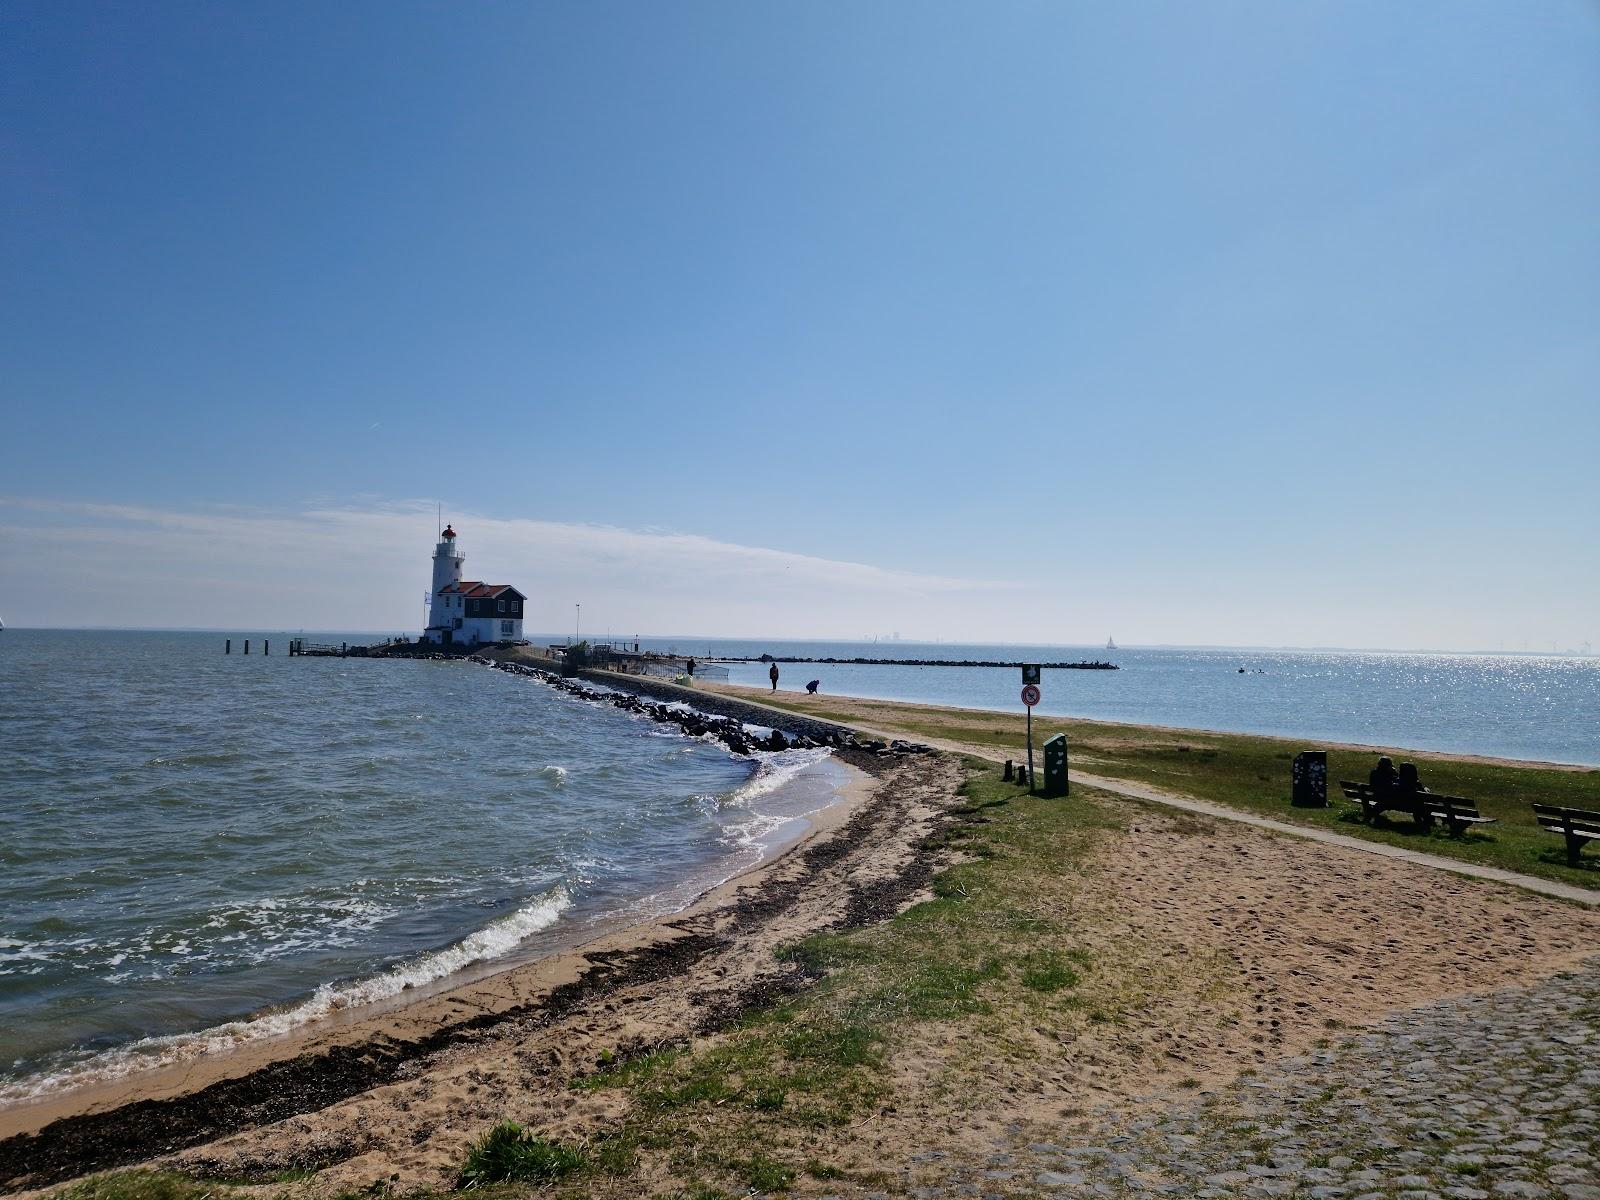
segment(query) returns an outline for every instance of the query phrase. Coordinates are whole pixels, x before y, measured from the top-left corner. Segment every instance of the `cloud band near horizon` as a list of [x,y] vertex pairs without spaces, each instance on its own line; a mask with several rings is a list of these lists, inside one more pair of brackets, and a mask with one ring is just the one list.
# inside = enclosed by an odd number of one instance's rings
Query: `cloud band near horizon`
[[[188,510],[7,496],[0,506],[11,518],[0,531],[0,577],[30,585],[6,590],[5,611],[13,624],[411,631],[420,621],[436,530],[434,503],[421,501],[307,505],[293,512],[217,506]],[[590,629],[653,633],[687,632],[705,635],[855,637],[869,631],[934,632],[923,624],[956,619],[987,595],[1017,590],[1021,584],[908,571],[722,541],[694,533],[555,522],[454,511],[445,515],[460,531],[467,577],[515,584],[529,596],[528,631],[564,629],[581,603]]]

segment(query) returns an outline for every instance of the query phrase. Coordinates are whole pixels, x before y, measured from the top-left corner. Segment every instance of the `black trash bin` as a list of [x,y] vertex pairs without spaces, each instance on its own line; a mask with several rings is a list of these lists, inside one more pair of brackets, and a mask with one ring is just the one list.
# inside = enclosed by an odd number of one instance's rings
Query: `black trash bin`
[[1067,739],[1064,734],[1057,734],[1044,743],[1043,752],[1044,778],[1043,795],[1047,797],[1067,796],[1069,791]]
[[1294,760],[1292,770],[1292,805],[1298,807],[1319,807],[1324,808],[1328,806],[1327,786],[1327,754],[1323,751],[1301,751]]

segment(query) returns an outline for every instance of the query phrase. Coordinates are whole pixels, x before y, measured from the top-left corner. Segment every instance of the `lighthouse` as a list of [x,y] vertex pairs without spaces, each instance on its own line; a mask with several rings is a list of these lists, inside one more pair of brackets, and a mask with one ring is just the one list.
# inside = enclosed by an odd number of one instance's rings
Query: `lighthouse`
[[521,640],[525,596],[509,584],[490,584],[462,579],[464,556],[457,544],[457,532],[448,524],[440,534],[433,556],[428,625],[422,639],[436,644],[474,646]]
[[450,585],[461,582],[464,556],[456,547],[457,536],[452,526],[447,525],[440,535],[432,560],[432,583],[431,592],[433,600],[430,610],[430,626],[436,624],[435,618],[441,615],[437,610],[441,593]]

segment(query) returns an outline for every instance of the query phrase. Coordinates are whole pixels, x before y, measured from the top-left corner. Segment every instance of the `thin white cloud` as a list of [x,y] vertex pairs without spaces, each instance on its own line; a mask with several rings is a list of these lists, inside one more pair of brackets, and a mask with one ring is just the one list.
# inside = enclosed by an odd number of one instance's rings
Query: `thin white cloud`
[[[6,599],[17,623],[403,629],[417,623],[432,549],[434,506],[424,502],[308,507],[296,512],[226,508],[190,509],[0,497],[0,511],[22,518],[0,532],[0,583],[24,574],[38,584]],[[829,637],[899,627],[896,617],[957,603],[970,606],[1017,584],[907,571],[727,542],[697,534],[455,513],[470,577],[515,583],[530,595],[530,626],[564,628],[577,602],[598,622],[612,617],[616,628],[746,634],[794,629]]]

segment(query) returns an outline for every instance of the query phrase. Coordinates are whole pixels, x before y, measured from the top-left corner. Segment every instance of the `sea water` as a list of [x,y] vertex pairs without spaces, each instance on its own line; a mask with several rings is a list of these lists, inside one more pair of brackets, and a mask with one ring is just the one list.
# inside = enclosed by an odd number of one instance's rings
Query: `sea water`
[[[1600,658],[1563,656],[1214,649],[1108,649],[1078,646],[921,644],[906,642],[811,642],[648,638],[646,645],[702,656],[756,655],[1049,662],[1109,661],[1119,670],[1044,670],[1038,714],[1311,739],[1600,766]],[[1020,671],[1013,669],[794,663],[780,665],[780,688],[798,690],[815,678],[825,693],[1022,713]],[[768,688],[767,663],[731,663],[729,682]]]
[[225,657],[222,634],[5,631],[0,638],[0,1105],[287,1031],[316,1019],[583,940],[605,929],[678,909],[803,827],[802,814],[830,802],[840,774],[819,750],[741,757],[675,729],[571,697],[536,681],[462,662],[287,657],[287,638],[273,637],[273,656],[243,655],[241,636]]

